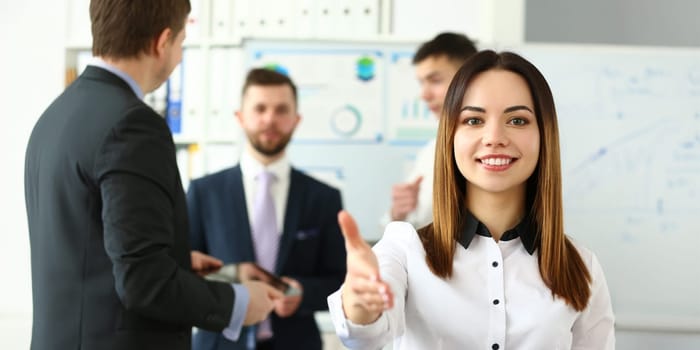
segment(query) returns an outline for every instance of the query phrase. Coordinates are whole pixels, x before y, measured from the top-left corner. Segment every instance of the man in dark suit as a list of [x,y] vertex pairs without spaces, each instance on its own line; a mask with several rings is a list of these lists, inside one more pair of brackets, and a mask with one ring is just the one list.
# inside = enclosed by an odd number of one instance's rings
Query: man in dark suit
[[[239,165],[192,181],[187,194],[192,248],[216,257],[227,263],[255,262],[271,272],[281,277],[302,293],[277,300],[274,312],[269,319],[250,329],[248,339],[231,342],[212,332],[200,331],[195,335],[193,348],[198,350],[261,349],[291,349],[320,350],[322,346],[320,334],[314,318],[314,311],[327,310],[326,297],[341,285],[346,270],[344,242],[337,221],[337,215],[341,208],[341,197],[338,190],[320,182],[292,167],[284,151],[300,118],[297,109],[296,87],[287,76],[268,69],[252,69],[248,75],[242,91],[242,108],[235,114],[248,139]],[[260,209],[265,196],[269,196],[268,211]],[[262,176],[272,179],[271,184],[263,183]],[[265,230],[272,232],[265,237]]]
[[92,0],[89,7],[92,24],[94,63],[49,106],[36,123],[28,144],[25,167],[25,191],[31,250],[33,305],[32,349],[191,349],[191,331],[193,326],[223,333],[237,340],[243,323],[252,324],[266,318],[274,306],[273,301],[283,295],[261,282],[238,285],[205,281],[191,271],[193,266],[204,268],[218,265],[216,260],[201,254],[190,255],[186,203],[175,158],[174,144],[164,119],[142,101],[143,94],[152,91],[164,82],[181,59],[186,19],[191,7],[188,0],[152,0],[135,3],[127,0]]

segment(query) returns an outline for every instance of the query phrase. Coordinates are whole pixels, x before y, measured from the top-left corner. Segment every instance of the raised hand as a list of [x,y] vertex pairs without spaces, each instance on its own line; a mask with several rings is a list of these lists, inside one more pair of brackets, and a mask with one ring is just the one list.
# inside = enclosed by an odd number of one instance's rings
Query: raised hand
[[423,177],[419,176],[418,178],[411,182],[393,185],[392,190],[392,196],[391,219],[394,220],[405,220],[408,214],[416,209],[418,202],[418,195]]
[[393,307],[393,294],[389,285],[382,281],[379,271],[378,261],[370,246],[364,241],[360,234],[354,219],[345,211],[341,211],[338,215],[338,220],[344,237],[347,254],[347,271],[345,281],[341,290],[344,310],[346,317],[353,322],[359,324],[368,324],[374,322],[384,310]]

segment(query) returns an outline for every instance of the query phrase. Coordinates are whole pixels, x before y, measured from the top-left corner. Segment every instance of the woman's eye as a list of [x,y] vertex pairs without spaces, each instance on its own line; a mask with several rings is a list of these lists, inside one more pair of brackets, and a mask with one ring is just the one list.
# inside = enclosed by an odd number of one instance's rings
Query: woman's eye
[[481,124],[481,120],[477,118],[464,118],[466,119],[462,122],[465,124],[470,125],[476,125]]
[[511,119],[511,124],[518,126],[522,126],[528,124],[528,122],[526,119],[518,117]]

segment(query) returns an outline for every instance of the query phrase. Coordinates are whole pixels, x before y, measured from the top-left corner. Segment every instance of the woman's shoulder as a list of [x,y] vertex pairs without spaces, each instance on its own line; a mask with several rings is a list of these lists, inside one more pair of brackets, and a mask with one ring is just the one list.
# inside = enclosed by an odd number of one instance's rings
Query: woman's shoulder
[[407,222],[402,222],[396,221],[387,225],[381,239],[372,248],[380,262],[380,263],[390,261],[406,267],[410,262],[418,258],[420,261],[424,261],[425,251],[420,239],[419,235],[413,225]]

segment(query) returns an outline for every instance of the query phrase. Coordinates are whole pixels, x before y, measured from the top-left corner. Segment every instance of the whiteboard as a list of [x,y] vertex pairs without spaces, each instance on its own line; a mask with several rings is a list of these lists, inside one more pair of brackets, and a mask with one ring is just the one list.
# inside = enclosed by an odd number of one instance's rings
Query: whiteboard
[[596,253],[605,271],[619,328],[700,332],[700,50],[631,47],[526,45],[512,50],[526,57],[540,69],[548,81],[553,92],[559,119],[565,210],[565,227],[567,233]]
[[289,75],[298,87],[299,111],[303,119],[294,134],[287,153],[293,165],[342,190],[343,205],[357,220],[361,233],[367,240],[374,241],[381,237],[383,229],[380,224],[382,215],[388,211],[392,184],[404,181],[404,176],[413,164],[417,151],[436,134],[437,119],[427,114],[428,108],[421,100],[411,61],[417,43],[394,42],[284,41],[259,39],[243,42],[247,68],[262,67],[275,67]]
[[[507,48],[528,58],[543,72],[553,91],[559,118],[563,177],[566,233],[597,254],[605,272],[611,295],[618,328],[700,332],[700,94],[700,50],[571,45],[529,45]],[[301,132],[293,138],[289,151],[292,163],[341,188],[345,207],[355,216],[365,239],[375,240],[382,236],[378,220],[388,208],[391,185],[401,180],[414,161],[415,152],[435,133],[436,122],[426,118],[410,60],[418,43],[378,42],[374,43],[302,41],[252,41],[244,44],[248,67],[276,63],[289,68],[292,79],[300,82]],[[342,71],[361,55],[370,55],[376,66],[371,95],[361,90],[353,75]],[[344,112],[340,132],[331,128],[338,106],[353,105],[360,111],[360,118]],[[316,105],[304,101],[315,97],[323,96]],[[335,94],[322,94],[314,89],[335,90]]]

